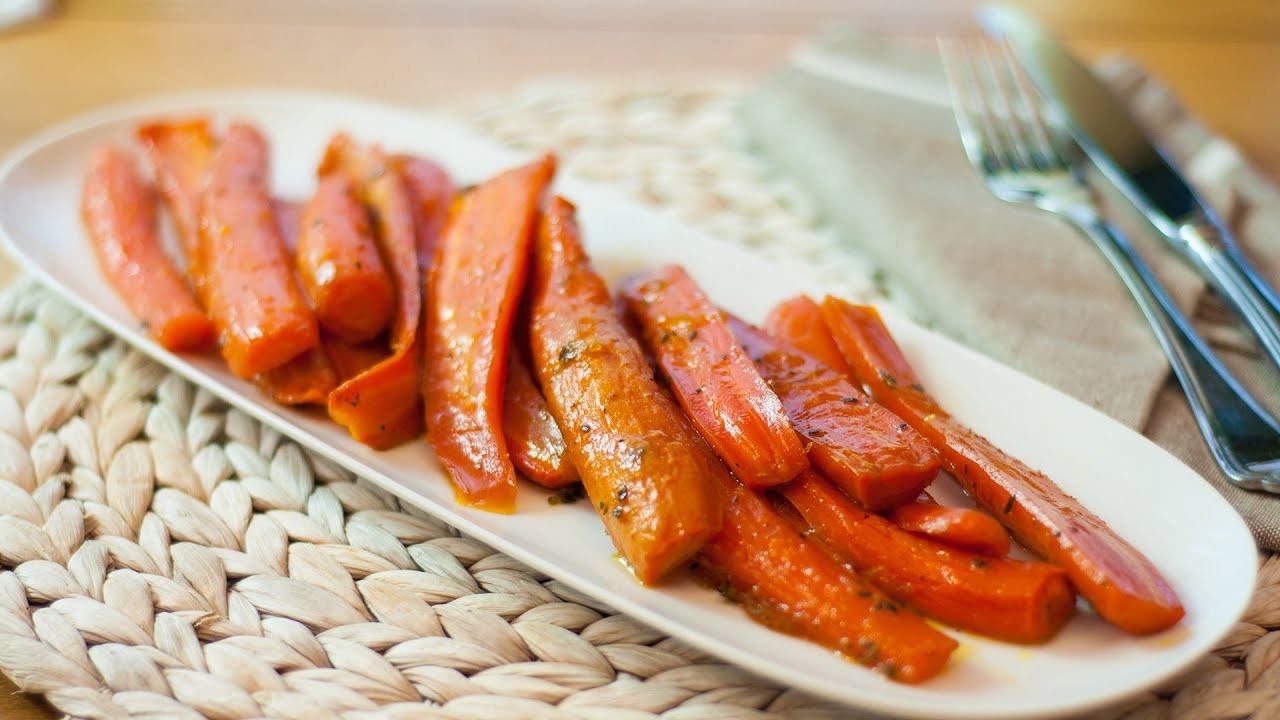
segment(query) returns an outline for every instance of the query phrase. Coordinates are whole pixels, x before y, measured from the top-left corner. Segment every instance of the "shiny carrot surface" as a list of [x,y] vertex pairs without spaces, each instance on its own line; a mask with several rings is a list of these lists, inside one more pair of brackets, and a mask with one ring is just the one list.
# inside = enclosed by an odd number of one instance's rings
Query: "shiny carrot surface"
[[277,198],[272,198],[272,206],[276,221],[287,255],[292,256],[296,255],[304,207],[303,204],[294,201]]
[[176,351],[205,349],[212,344],[215,330],[163,248],[158,233],[155,210],[156,198],[139,176],[132,158],[115,148],[106,148],[94,156],[82,187],[82,219],[91,239],[100,268],[117,293],[150,335],[166,349]]
[[1005,528],[991,515],[973,508],[950,507],[920,500],[896,506],[887,512],[886,517],[903,530],[933,539],[940,543],[991,557],[1005,557],[1011,549],[1011,541]]
[[956,628],[1011,642],[1032,643],[1045,642],[1060,630],[1074,611],[1075,597],[1064,571],[1050,564],[989,557],[948,546],[904,531],[884,518],[859,508],[837,488],[816,473],[807,472],[778,491],[803,521],[797,529],[835,554],[892,597]]
[[852,371],[831,335],[822,317],[820,306],[808,296],[800,295],[777,304],[769,313],[764,324],[764,330],[771,335],[810,355],[847,378],[852,378]]
[[386,328],[393,314],[394,292],[392,281],[385,269],[375,240],[368,213],[357,198],[355,185],[347,175],[335,172],[319,178],[317,189],[304,210],[295,261],[299,277],[309,297],[320,325],[329,334],[343,342],[358,343],[373,339]]
[[208,183],[202,200],[200,253],[196,266],[202,274],[207,309],[216,326],[223,356],[233,374],[248,379],[280,366],[318,344],[318,330],[315,318],[294,278],[292,266],[284,248],[267,187],[268,161],[266,140],[253,128],[246,125],[232,125],[212,158]]
[[1012,457],[947,414],[925,391],[874,308],[854,305],[828,297],[821,306],[830,330],[855,371],[879,401],[890,407],[927,438],[941,454],[946,468],[976,502],[994,515],[1029,549],[1064,568],[1078,592],[1090,601],[1100,616],[1124,630],[1137,634],[1153,633],[1175,625],[1185,612],[1173,589],[1148,559],[1046,476]]
[[419,261],[424,274],[433,266],[438,243],[458,189],[445,170],[435,163],[423,157],[410,155],[393,155],[390,160],[393,166],[397,168],[403,178],[413,205],[418,238]]
[[419,436],[423,430],[421,363],[422,281],[418,258],[418,237],[412,198],[402,175],[377,149],[368,150],[358,147],[344,134],[332,139],[319,171],[322,176],[339,171],[355,181],[362,202],[370,208],[376,220],[374,227],[381,255],[395,288],[395,306],[389,334],[392,352],[390,356],[356,376],[345,381],[329,396],[329,415],[344,426],[357,441],[378,449],[389,448]]
[[503,432],[502,413],[506,369],[513,321],[527,278],[530,253],[539,208],[555,171],[555,157],[548,155],[535,162],[502,173],[466,193],[454,211],[442,238],[428,291],[424,397],[428,438],[448,475],[461,502],[495,512],[514,512],[516,496],[516,479]]
[[552,413],[565,437],[568,453],[615,546],[643,584],[653,583],[691,558],[722,525],[725,499],[724,488],[734,481],[674,401],[656,382],[637,340],[623,328],[613,300],[582,246],[571,203],[556,197],[548,204],[538,231],[530,292],[532,364]]
[[919,615],[893,601],[803,536],[757,493],[730,480],[724,529],[710,539],[695,560],[694,573],[719,589],[727,598],[743,606],[754,619],[777,630],[816,642],[903,683],[919,683],[941,672],[958,643],[924,621]]
[[513,350],[509,354],[503,414],[503,429],[509,453],[515,469],[523,476],[544,487],[555,489],[565,487],[578,481],[578,474],[567,456],[564,438],[542,394],[520,354]]
[[879,510],[914,499],[936,475],[940,461],[926,441],[890,411],[870,401],[852,382],[812,357],[736,318],[730,318],[730,328],[776,394],[801,436],[807,441],[809,462],[867,509]]
[[712,303],[683,268],[673,264],[624,282],[621,294],[640,327],[645,344],[669,382],[669,387],[704,439],[742,482],[751,487],[767,487],[791,480],[809,465],[801,440],[778,399],[735,338],[722,312]]
[[196,118],[182,121],[149,123],[140,127],[136,134],[152,169],[157,189],[170,211],[193,282],[199,282],[204,275],[191,267],[199,258],[201,197],[217,145],[217,141],[206,118]]
[[377,341],[359,344],[350,344],[326,338],[324,344],[326,351],[339,383],[344,383],[348,380],[361,374],[385,360],[391,355],[385,344]]
[[277,402],[287,405],[326,405],[329,394],[337,385],[337,377],[324,348],[317,346],[282,365],[258,376],[257,381],[262,390]]

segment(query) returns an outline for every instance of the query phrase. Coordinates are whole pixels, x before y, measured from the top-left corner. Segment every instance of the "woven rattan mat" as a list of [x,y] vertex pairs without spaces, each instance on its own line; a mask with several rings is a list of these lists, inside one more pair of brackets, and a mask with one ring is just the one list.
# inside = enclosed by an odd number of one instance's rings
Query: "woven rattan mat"
[[[854,713],[761,680],[655,632],[447,527],[289,441],[134,352],[28,279],[0,293],[0,623],[0,671],[72,717],[356,718],[596,718],[613,720],[856,717]],[[520,147],[557,149],[571,172],[618,187],[711,232],[768,252],[813,260],[815,272],[843,282],[851,298],[878,295],[876,276],[811,228],[814,218],[801,196],[768,184],[732,138],[731,108],[738,89],[721,85],[614,90],[568,84],[536,87],[463,117],[500,140]],[[1280,561],[1264,561],[1253,607],[1218,650],[1187,673],[1107,716],[1203,718],[1280,717],[1280,618]]]

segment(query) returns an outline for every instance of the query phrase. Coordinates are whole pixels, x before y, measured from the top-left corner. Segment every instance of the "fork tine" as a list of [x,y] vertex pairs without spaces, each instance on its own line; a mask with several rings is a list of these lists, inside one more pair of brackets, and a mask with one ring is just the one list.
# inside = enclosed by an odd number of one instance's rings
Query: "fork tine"
[[[1002,134],[1007,138],[1014,170],[1037,167],[1030,146],[1035,141],[1029,135],[1022,115],[1011,100],[1009,76],[1014,72],[1013,65],[997,50],[993,52],[992,43],[980,43],[975,63],[986,90],[990,110],[1000,122],[996,123]],[[1019,90],[1015,87],[1012,94],[1017,95]]]
[[1040,163],[1039,167],[1064,166],[1068,163],[1052,142],[1044,121],[1043,106],[1039,94],[1032,86],[1014,55],[1007,39],[1002,39],[997,45],[997,50],[1007,68],[1013,94],[1020,106],[1025,110],[1032,148]]
[[953,109],[963,146],[971,164],[986,171],[1000,171],[1008,168],[999,146],[984,98],[981,96],[971,59],[962,42],[939,36],[937,43],[952,102]]

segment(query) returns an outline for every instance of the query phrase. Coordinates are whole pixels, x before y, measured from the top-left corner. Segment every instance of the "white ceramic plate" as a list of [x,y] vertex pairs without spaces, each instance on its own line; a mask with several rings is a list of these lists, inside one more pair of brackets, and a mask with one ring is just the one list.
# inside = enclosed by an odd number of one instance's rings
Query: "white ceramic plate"
[[[588,503],[551,507],[544,492],[524,486],[518,514],[505,517],[458,507],[427,445],[415,442],[390,452],[376,453],[350,440],[338,425],[265,402],[253,385],[233,378],[218,360],[169,355],[144,335],[98,273],[79,223],[78,203],[81,178],[91,151],[107,143],[131,144],[131,131],[146,117],[209,113],[219,120],[242,119],[258,124],[273,142],[273,185],[282,197],[306,197],[313,183],[311,171],[329,135],[340,128],[393,149],[422,153],[443,162],[462,181],[476,181],[522,159],[453,125],[404,111],[346,98],[254,91],[167,97],[106,110],[50,130],[15,150],[0,170],[0,234],[27,269],[128,342],[252,415],[465,532],[653,626],[725,659],[782,683],[877,713],[934,718],[1022,718],[1079,712],[1126,697],[1168,676],[1209,650],[1243,612],[1254,584],[1254,543],[1239,517],[1202,478],[1147,440],[1095,410],[947,340],[890,315],[893,330],[925,383],[954,414],[1008,450],[1046,472],[1143,551],[1168,577],[1188,608],[1184,622],[1168,632],[1139,640],[1112,629],[1087,612],[1077,616],[1053,643],[1029,649],[960,635],[962,646],[944,674],[921,686],[896,685],[813,644],[774,633],[750,621],[743,612],[683,576],[657,590],[640,587],[623,569]],[[773,302],[799,292],[822,293],[800,267],[769,261],[705,236],[601,188],[565,176],[557,189],[579,204],[584,232],[599,268],[608,275],[663,262],[683,262],[716,300],[750,319],[760,319]]]

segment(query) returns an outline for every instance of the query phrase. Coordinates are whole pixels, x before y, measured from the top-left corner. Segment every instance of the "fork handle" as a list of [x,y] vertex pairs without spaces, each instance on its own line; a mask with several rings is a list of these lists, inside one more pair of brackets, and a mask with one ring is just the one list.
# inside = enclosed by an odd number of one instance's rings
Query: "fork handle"
[[1275,293],[1248,263],[1234,242],[1217,227],[1207,222],[1182,224],[1178,229],[1178,241],[1174,246],[1180,246],[1184,255],[1196,266],[1212,285],[1240,314],[1274,364],[1280,367],[1280,302]]
[[1120,276],[1148,321],[1185,393],[1200,431],[1219,466],[1233,483],[1246,489],[1280,492],[1280,478],[1273,468],[1250,468],[1250,462],[1274,459],[1271,450],[1280,434],[1280,426],[1237,381],[1213,353],[1125,237],[1091,211],[1073,213],[1076,224],[1094,243]]

